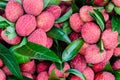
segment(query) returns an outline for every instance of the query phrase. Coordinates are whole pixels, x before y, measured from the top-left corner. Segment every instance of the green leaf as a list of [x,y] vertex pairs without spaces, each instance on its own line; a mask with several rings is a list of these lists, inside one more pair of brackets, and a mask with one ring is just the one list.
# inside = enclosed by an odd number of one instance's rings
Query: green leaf
[[64,67],[64,63],[54,63],[58,70],[62,71]]
[[111,64],[108,62],[107,62],[105,67],[104,70],[104,71],[113,72],[113,70]]
[[44,9],[50,4],[48,3],[52,0],[44,0]]
[[104,46],[102,41],[101,39],[98,43],[98,45],[100,48],[100,49],[101,54],[104,50]]
[[104,21],[105,22],[104,18],[102,14],[99,10],[94,10],[94,13],[89,12],[90,16],[94,18],[97,23],[102,31],[104,31],[105,27]]
[[23,79],[23,78],[20,71],[19,66],[15,58],[11,52],[4,46],[1,44],[0,45],[0,57],[8,68],[12,73],[12,74],[18,78],[19,79]]
[[0,0],[0,9],[5,10],[6,4],[7,6],[8,1],[2,0]]
[[70,69],[65,72],[71,73],[79,77],[83,80],[86,80],[85,76],[80,72],[78,70],[74,69]]
[[0,16],[0,22],[4,22],[4,21],[10,25],[8,26],[14,27],[15,25],[15,23],[10,22],[6,19],[4,17]]
[[49,5],[59,5],[61,1],[62,0],[50,0]]
[[80,49],[83,45],[84,43],[83,39],[78,39],[72,42],[72,43],[68,45],[66,49],[63,51],[62,56],[62,61],[64,62],[69,61],[74,58]]
[[43,45],[39,45],[31,42],[26,43],[28,44],[22,46],[22,47],[16,49],[15,52],[16,52],[25,56],[27,56],[34,59],[43,60],[49,60],[55,62],[61,63],[61,60],[59,58],[54,52],[47,48],[42,46]]
[[47,35],[52,38],[55,39],[63,41],[68,43],[72,43],[71,42],[67,34],[61,29],[54,27],[49,31],[48,30]]
[[15,0],[20,4],[22,4],[22,0]]
[[115,72],[114,74],[115,78],[115,80],[120,80],[120,73]]
[[72,28],[71,30],[70,25],[68,21],[64,22],[64,23],[62,27],[61,27],[63,31],[67,34],[70,34],[72,32]]
[[1,28],[3,29],[8,28],[6,27],[10,25],[6,22],[5,21],[1,21],[0,24],[0,28]]
[[114,8],[114,4],[111,2],[110,1],[106,7],[105,8],[107,9],[105,9],[108,13],[112,12]]
[[57,79],[58,80],[59,79],[55,73],[55,70],[53,69],[50,75],[48,80],[56,80]]
[[74,13],[79,12],[79,9],[75,3],[76,2],[72,2],[71,7],[72,5],[72,9]]
[[69,19],[69,18],[72,14],[73,10],[72,12],[72,9],[71,9],[61,17],[54,22],[56,23],[60,23],[65,21]]

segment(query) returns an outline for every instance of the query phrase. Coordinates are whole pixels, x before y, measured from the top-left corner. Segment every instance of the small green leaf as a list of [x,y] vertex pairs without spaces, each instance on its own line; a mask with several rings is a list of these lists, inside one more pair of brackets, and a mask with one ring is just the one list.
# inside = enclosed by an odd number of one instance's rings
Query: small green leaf
[[15,0],[20,4],[22,4],[22,0]]
[[99,10],[94,10],[94,13],[89,12],[90,16],[94,18],[97,23],[102,31],[104,31],[105,27],[104,21],[105,22],[104,18],[102,14]]
[[8,28],[6,27],[10,25],[5,21],[1,21],[0,24],[0,29],[1,27],[4,31],[5,28]]
[[67,34],[70,34],[72,32],[72,28],[71,30],[70,25],[68,21],[66,23],[65,21],[62,27],[61,27],[63,31]]
[[115,80],[120,80],[120,73],[115,72],[114,74],[115,78]]
[[55,73],[55,69],[54,71],[53,69],[50,75],[48,80],[56,80],[57,79],[58,80],[59,79]]
[[72,14],[73,10],[72,12],[72,9],[71,9],[61,17],[54,22],[56,23],[60,23],[65,21],[69,19],[69,18]]
[[47,35],[52,38],[63,41],[68,43],[72,43],[71,42],[67,34],[61,29],[54,27],[49,31],[48,30]]
[[58,70],[62,71],[64,67],[64,63],[54,63]]
[[61,1],[62,0],[50,0],[49,5],[59,5]]
[[44,0],[44,9],[50,4],[48,3],[52,0]]
[[83,80],[86,80],[85,76],[80,72],[78,70],[74,69],[70,69],[65,72],[71,73],[79,77]]
[[1,44],[0,45],[0,57],[8,68],[12,73],[14,76],[15,76],[19,79],[23,79],[22,75],[21,74],[19,66],[15,58],[11,52],[4,46]]
[[111,2],[110,1],[106,7],[105,7],[107,12],[109,13],[113,11],[114,7],[114,4]]
[[71,7],[72,5],[72,9],[74,13],[79,12],[79,9],[75,3],[76,2],[72,2]]
[[8,1],[2,0],[0,0],[0,9],[5,10],[6,4],[7,6]]
[[15,23],[10,22],[6,19],[4,17],[0,16],[0,22],[4,22],[4,21],[10,25],[8,26],[14,27],[15,25]]
[[104,71],[113,72],[113,70],[111,64],[108,62],[107,62],[105,67],[104,70]]
[[16,49],[15,52],[16,52],[25,56],[27,56],[34,59],[43,60],[49,60],[55,62],[61,63],[61,60],[59,58],[54,52],[47,48],[42,46],[43,45],[39,45],[31,42],[26,43],[28,44],[22,46],[22,47]]
[[62,61],[65,62],[70,60],[74,58],[80,49],[83,45],[84,43],[83,39],[78,39],[74,41],[70,44],[68,46],[63,52],[62,55]]
[[101,54],[104,50],[104,46],[102,41],[101,39],[98,43],[98,45],[100,48],[100,49]]

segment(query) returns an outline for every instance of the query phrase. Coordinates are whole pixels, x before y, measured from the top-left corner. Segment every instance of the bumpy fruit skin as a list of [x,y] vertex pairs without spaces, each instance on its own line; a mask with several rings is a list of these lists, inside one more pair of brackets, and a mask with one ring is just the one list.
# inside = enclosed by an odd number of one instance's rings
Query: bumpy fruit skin
[[23,72],[27,72],[31,74],[33,74],[35,72],[36,66],[35,61],[33,59],[32,61],[25,63],[21,64],[20,67],[21,71]]
[[52,6],[48,6],[48,8],[46,10],[50,12],[54,15],[55,19],[58,19],[60,17],[61,13],[61,8],[59,6],[55,5],[50,5]]
[[21,5],[16,1],[14,0],[10,0],[7,5],[5,11],[6,16],[8,20],[12,22],[16,22],[20,16],[22,16],[24,12]]
[[88,22],[93,21],[93,18],[89,15],[89,11],[92,12],[93,12],[93,8],[94,9],[92,6],[88,6],[86,5],[82,7],[81,6],[79,13],[81,18],[84,22]]
[[76,32],[80,32],[83,24],[83,22],[80,17],[79,14],[80,13],[73,13],[75,14],[71,14],[73,15],[71,16],[69,21],[70,23],[70,27]]
[[19,44],[21,40],[21,36],[20,38],[18,35],[14,38],[11,40],[10,41],[6,35],[5,36],[5,31],[7,30],[3,30],[1,33],[1,36],[3,40],[9,44],[14,45]]
[[118,60],[114,62],[113,66],[112,66],[114,70],[120,69],[120,59],[118,59]]
[[54,15],[50,12],[46,11],[42,12],[37,18],[37,27],[43,29],[46,33],[48,31],[53,27],[55,19]]
[[50,68],[49,69],[49,73],[48,71],[49,75],[50,75],[53,70],[55,70],[55,73],[57,77],[61,78],[65,77],[65,78],[69,76],[69,73],[65,73],[66,70],[70,69],[70,67],[68,63],[64,63],[64,67],[62,71],[58,70],[55,65],[56,64],[51,64]]
[[87,80],[94,80],[94,74],[93,70],[89,67],[87,67],[82,73],[85,75],[86,79]]
[[4,66],[2,69],[7,76],[11,76],[12,74],[8,68],[7,66]]
[[120,48],[115,48],[114,51],[114,56],[120,56]]
[[50,64],[51,63],[43,61],[41,62],[37,65],[37,73],[43,72],[44,71],[48,71]]
[[46,46],[47,48],[51,48],[53,43],[53,39],[49,37],[47,37],[47,42]]
[[16,30],[18,34],[18,35],[23,36],[27,36],[31,34],[33,30],[34,31],[36,27],[36,21],[34,16],[29,14],[24,14],[26,15],[21,16],[18,20],[16,24]]
[[120,0],[112,0],[112,1],[115,5],[120,7]]
[[32,74],[31,74],[27,72],[22,72],[22,75],[28,78],[33,79],[33,78]]
[[31,14],[35,16],[39,15],[42,11],[43,9],[43,0],[24,0],[23,2],[23,6],[26,13]]
[[3,67],[4,64],[1,58],[0,60],[0,67]]
[[69,79],[72,80],[83,80],[79,77],[74,75]]
[[48,80],[48,74],[45,70],[44,72],[39,73],[36,80]]
[[85,58],[87,63],[89,63],[96,64],[101,62],[105,59],[106,55],[106,51],[104,49],[104,52],[100,53],[100,48],[96,45],[89,45],[89,47],[87,47],[85,54]]
[[47,41],[47,36],[44,30],[40,29],[36,29],[28,38],[28,41],[31,42],[38,44],[39,44],[46,47]]
[[79,52],[81,55],[85,55],[86,48],[89,47],[89,44],[84,42],[84,43],[80,50],[79,51]]
[[102,34],[102,40],[105,48],[108,49],[114,49],[118,44],[118,32],[116,31],[113,32],[111,29],[106,29]]
[[6,76],[4,72],[2,72],[4,71],[0,69],[0,80],[6,80]]
[[72,32],[69,37],[71,41],[73,41],[79,38],[81,38],[81,34],[80,33]]
[[108,0],[94,0],[94,4],[100,6],[104,6],[110,1]]
[[106,29],[112,29],[112,24],[110,20],[109,19],[106,23]]
[[100,37],[101,32],[99,26],[98,27],[95,23],[91,22],[87,22],[89,23],[85,23],[82,28],[81,31],[82,36],[85,41],[86,42],[90,44],[92,44],[97,43]]
[[104,9],[101,11],[105,21],[106,23],[109,19],[109,15],[107,13],[105,9]]
[[100,73],[99,73],[95,76],[95,80],[115,80],[115,79],[114,75],[109,72],[102,72]]
[[70,62],[71,67],[80,71],[80,72],[84,71],[84,70],[86,67],[86,62],[84,57],[79,54],[77,54]]

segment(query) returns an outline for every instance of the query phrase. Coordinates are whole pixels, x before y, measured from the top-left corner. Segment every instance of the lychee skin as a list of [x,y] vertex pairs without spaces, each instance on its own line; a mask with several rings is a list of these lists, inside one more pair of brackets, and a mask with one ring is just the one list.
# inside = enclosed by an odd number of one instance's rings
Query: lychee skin
[[101,31],[99,27],[99,25],[98,27],[95,23],[91,22],[87,22],[89,23],[85,23],[82,28],[81,31],[82,36],[85,41],[86,42],[90,44],[92,44],[97,43],[100,37]]
[[102,39],[105,49],[114,49],[118,44],[118,32],[116,31],[113,32],[111,29],[106,29],[102,34]]
[[51,48],[53,44],[53,39],[49,37],[47,37],[47,42],[46,46],[47,48]]
[[6,16],[8,20],[12,22],[16,22],[20,16],[22,16],[24,12],[22,7],[17,1],[11,0],[10,0],[7,5],[5,11]]
[[105,6],[109,1],[110,0],[105,1],[107,0],[94,0],[94,4],[100,6]]
[[114,56],[120,56],[120,48],[118,47],[119,48],[115,48],[114,51]]
[[81,55],[85,55],[86,48],[89,47],[89,44],[84,42],[84,43],[80,50],[79,51],[79,52]]
[[112,29],[112,24],[110,20],[109,19],[106,23],[106,29]]
[[0,69],[0,80],[6,80],[6,76],[4,72],[2,72],[4,71]]
[[54,15],[50,12],[46,11],[42,12],[37,18],[37,28],[41,28],[42,29],[46,32],[48,31],[53,27],[55,19]]
[[85,58],[87,63],[89,63],[96,64],[101,62],[105,59],[106,55],[106,51],[105,50],[102,52],[100,52],[100,48],[96,45],[89,45],[89,47],[87,47],[85,54]]
[[92,12],[93,12],[93,9],[95,9],[91,6],[90,6],[84,5],[86,6],[81,7],[79,13],[81,18],[83,22],[88,22],[93,21],[93,18],[89,15],[89,11]]
[[31,74],[27,72],[22,72],[22,75],[28,78],[33,79],[33,78],[32,74]]
[[69,79],[72,80],[83,80],[79,77],[74,75]]
[[76,32],[72,32],[69,37],[71,41],[73,41],[79,38],[81,38],[81,34]]
[[24,72],[29,72],[27,73],[33,74],[35,72],[36,66],[35,61],[33,59],[32,61],[25,63],[21,64],[20,66],[20,70]]
[[37,66],[37,73],[43,72],[44,71],[48,71],[50,65],[49,62],[41,61],[43,62],[40,62]]
[[7,66],[4,66],[2,69],[7,76],[11,76],[12,74],[8,68]]
[[118,61],[115,61],[112,67],[114,70],[120,69],[120,59],[116,60]]
[[86,80],[94,80],[94,74],[93,70],[89,67],[88,67],[82,72],[86,78]]
[[71,67],[80,71],[80,72],[84,71],[84,70],[86,67],[86,62],[84,58],[84,57],[79,54],[77,54],[70,62]]
[[76,32],[80,32],[83,24],[83,22],[80,17],[79,14],[80,13],[73,13],[75,14],[71,14],[73,15],[71,16],[69,21],[70,23],[70,27]]
[[0,67],[3,67],[4,64],[2,59],[0,59]]
[[106,23],[109,19],[109,13],[108,15],[105,9],[104,9],[101,11],[105,21]]
[[109,72],[102,72],[100,73],[99,73],[95,76],[95,80],[115,80],[115,79],[114,75]]
[[23,2],[23,6],[26,13],[31,14],[35,16],[39,15],[42,11],[43,9],[43,0],[24,0]]
[[14,45],[19,44],[21,40],[21,36],[20,38],[18,35],[14,38],[11,40],[10,41],[6,35],[5,36],[5,31],[7,30],[3,30],[1,33],[1,36],[3,40],[9,44]]
[[36,80],[48,80],[48,74],[45,70],[44,72],[39,73]]
[[69,76],[69,73],[65,73],[66,70],[70,69],[70,67],[68,63],[64,63],[64,67],[62,71],[58,70],[55,65],[56,64],[51,64],[50,68],[49,69],[49,73],[48,71],[49,75],[50,75],[53,70],[55,70],[55,75],[56,73],[57,77],[62,78],[64,77],[65,78]]
[[31,42],[38,44],[39,44],[46,47],[47,43],[47,36],[44,30],[40,29],[36,29],[32,34],[28,36],[28,41]]
[[120,0],[112,0],[112,1],[115,5],[120,7]]
[[48,6],[46,10],[50,12],[54,15],[55,19],[55,20],[59,18],[61,14],[61,8],[59,6],[55,5],[50,5],[52,6]]
[[18,35],[23,36],[27,36],[31,34],[33,30],[34,31],[36,27],[36,21],[34,16],[29,14],[24,14],[26,15],[21,16],[18,20],[16,24],[16,30],[18,34]]

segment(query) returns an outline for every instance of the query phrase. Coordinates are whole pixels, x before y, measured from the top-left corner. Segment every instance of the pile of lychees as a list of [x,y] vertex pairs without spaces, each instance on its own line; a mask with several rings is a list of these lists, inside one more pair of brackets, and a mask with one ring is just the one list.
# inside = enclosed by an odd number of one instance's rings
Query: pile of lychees
[[[104,18],[105,24],[105,28],[103,32],[100,27],[97,23],[96,23],[94,18],[90,15],[90,12],[93,13],[95,8],[96,9],[98,8],[90,5],[82,5],[84,6],[80,7],[79,12],[74,13],[69,17],[69,21],[70,27],[72,31],[69,35],[70,40],[73,41],[77,39],[81,38],[85,41],[82,47],[79,51],[77,55],[70,61],[69,62],[65,62],[63,70],[61,72],[55,65],[55,64],[49,61],[38,61],[36,64],[36,60],[31,59],[31,61],[26,63],[20,64],[20,69],[22,73],[22,75],[32,79],[35,80],[48,80],[48,79],[52,72],[54,70],[57,77],[60,78],[66,78],[70,80],[81,80],[83,79],[76,75],[70,75],[69,73],[65,73],[65,71],[72,68],[77,70],[79,71],[85,76],[86,80],[115,80],[115,77],[113,73],[104,70],[105,67],[108,62],[112,65],[113,70],[117,70],[120,69],[120,59],[118,59],[113,63],[111,63],[111,59],[114,56],[120,56],[120,49],[118,46],[119,44],[118,39],[119,35],[118,31],[113,31],[112,28],[111,19],[110,15],[115,13],[114,11],[108,12],[107,11],[104,7],[100,11]],[[72,2],[68,2],[60,1],[62,2],[58,5],[50,5],[45,8],[44,7],[44,0],[22,0],[22,4],[21,4],[15,0],[9,0],[9,1],[6,6],[5,10],[2,15],[5,18],[9,21],[15,23],[15,29],[16,35],[12,39],[7,36],[7,29],[1,29],[0,33],[1,35],[0,39],[5,41],[7,44],[14,45],[20,44],[20,41],[21,43],[23,37],[27,37],[28,42],[32,42],[38,44],[39,44],[47,48],[51,48],[53,46],[54,42],[52,38],[48,37],[46,33],[52,29],[54,27],[60,28],[63,26],[64,22],[58,24],[54,22],[63,15],[68,12],[71,7]],[[12,76],[12,74],[7,67],[3,62],[4,61],[0,60],[0,80],[4,80],[8,79],[6,77],[8,76]],[[115,6],[119,7],[120,5],[120,0],[113,0],[111,1],[107,0],[105,3],[104,0],[95,0],[93,4],[100,6],[105,6],[110,3],[111,3]],[[101,40],[102,41],[104,49],[102,52],[98,44]],[[85,0],[89,2],[91,0]]]

